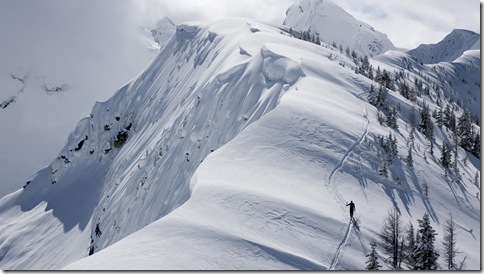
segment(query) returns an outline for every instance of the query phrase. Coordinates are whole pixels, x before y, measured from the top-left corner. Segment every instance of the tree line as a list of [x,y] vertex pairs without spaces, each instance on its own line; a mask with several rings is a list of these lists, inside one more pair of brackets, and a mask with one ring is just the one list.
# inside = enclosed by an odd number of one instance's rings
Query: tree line
[[379,240],[374,240],[370,243],[371,251],[368,255],[367,253],[366,270],[378,270],[382,267],[379,262],[379,255],[376,247],[380,244],[384,257],[384,261],[390,264],[395,270],[434,270],[438,269],[437,259],[442,256],[446,265],[440,268],[451,270],[463,270],[465,266],[466,255],[460,262],[457,262],[457,254],[463,253],[456,248],[457,237],[456,226],[452,215],[446,220],[441,253],[437,250],[434,245],[437,233],[432,227],[429,216],[426,212],[421,219],[418,219],[418,226],[416,230],[411,222],[405,227],[403,227],[401,217],[396,209],[389,211],[385,219],[379,234]]

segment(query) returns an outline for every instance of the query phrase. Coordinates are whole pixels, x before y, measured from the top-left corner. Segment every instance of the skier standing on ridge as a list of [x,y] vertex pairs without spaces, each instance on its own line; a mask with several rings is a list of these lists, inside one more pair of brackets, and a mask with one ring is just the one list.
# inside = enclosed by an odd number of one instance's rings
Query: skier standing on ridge
[[350,219],[353,219],[353,214],[355,210],[355,205],[352,200],[350,203],[346,204],[346,206],[350,206]]

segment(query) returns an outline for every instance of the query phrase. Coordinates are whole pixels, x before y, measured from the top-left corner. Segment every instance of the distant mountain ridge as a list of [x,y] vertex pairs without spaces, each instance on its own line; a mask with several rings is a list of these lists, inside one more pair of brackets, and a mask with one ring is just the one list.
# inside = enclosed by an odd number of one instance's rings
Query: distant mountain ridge
[[287,10],[285,19],[283,24],[296,30],[303,31],[311,30],[312,33],[318,33],[322,41],[330,44],[334,42],[338,45],[342,46],[344,50],[348,48],[360,55],[369,57],[378,55],[395,48],[393,44],[386,35],[376,30],[368,24],[360,21],[356,19],[332,1],[326,0],[304,0],[293,5]]
[[417,61],[427,64],[435,64],[441,62],[450,62],[455,60],[464,54],[466,50],[480,49],[480,34],[467,30],[459,29],[455,29],[442,40],[435,44],[423,44],[416,48],[408,51],[407,53],[419,60]]

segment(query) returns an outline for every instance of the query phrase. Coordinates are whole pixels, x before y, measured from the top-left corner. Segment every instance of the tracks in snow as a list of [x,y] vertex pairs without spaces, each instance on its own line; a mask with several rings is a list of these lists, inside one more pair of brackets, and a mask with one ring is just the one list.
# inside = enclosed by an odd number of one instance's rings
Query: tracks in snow
[[326,185],[330,188],[330,192],[334,194],[336,199],[338,200],[343,211],[344,211],[343,203],[344,204],[345,204],[345,200],[341,195],[334,185],[333,182],[334,176],[336,173],[338,171],[343,167],[346,161],[351,154],[356,148],[358,146],[362,143],[364,139],[367,135],[369,130],[370,120],[368,117],[368,113],[366,107],[365,105],[365,112],[364,116],[367,120],[367,124],[366,124],[364,133],[360,136],[360,137],[345,153],[343,157],[338,164],[335,169],[333,169],[329,176],[328,181]]
[[335,267],[338,262],[340,255],[341,252],[344,247],[347,243],[351,230],[352,225],[351,224],[351,219],[350,222],[348,225],[348,227],[344,238],[341,243],[340,243],[332,260],[330,265],[329,270],[334,270]]
[[[345,200],[334,185],[333,180],[336,173],[338,171],[343,167],[346,161],[351,154],[363,141],[369,132],[369,128],[371,120],[368,117],[368,111],[365,104],[365,112],[364,116],[367,120],[364,132],[360,137],[346,152],[336,167],[331,172],[326,185],[333,196],[339,203],[343,213],[344,211]],[[329,270],[334,270],[339,260],[341,253],[346,245],[348,241],[351,231],[352,226],[352,222],[350,219],[344,238],[339,245],[333,257],[330,265]],[[359,233],[356,233],[362,245],[363,249],[366,254],[366,250]]]

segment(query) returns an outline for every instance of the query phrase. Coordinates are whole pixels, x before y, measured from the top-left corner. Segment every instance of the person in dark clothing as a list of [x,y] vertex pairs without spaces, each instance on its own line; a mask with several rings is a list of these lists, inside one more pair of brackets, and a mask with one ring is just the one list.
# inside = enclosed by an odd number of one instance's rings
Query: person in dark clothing
[[355,205],[352,200],[351,202],[346,205],[346,206],[350,206],[350,219],[353,219],[353,214],[355,210]]

